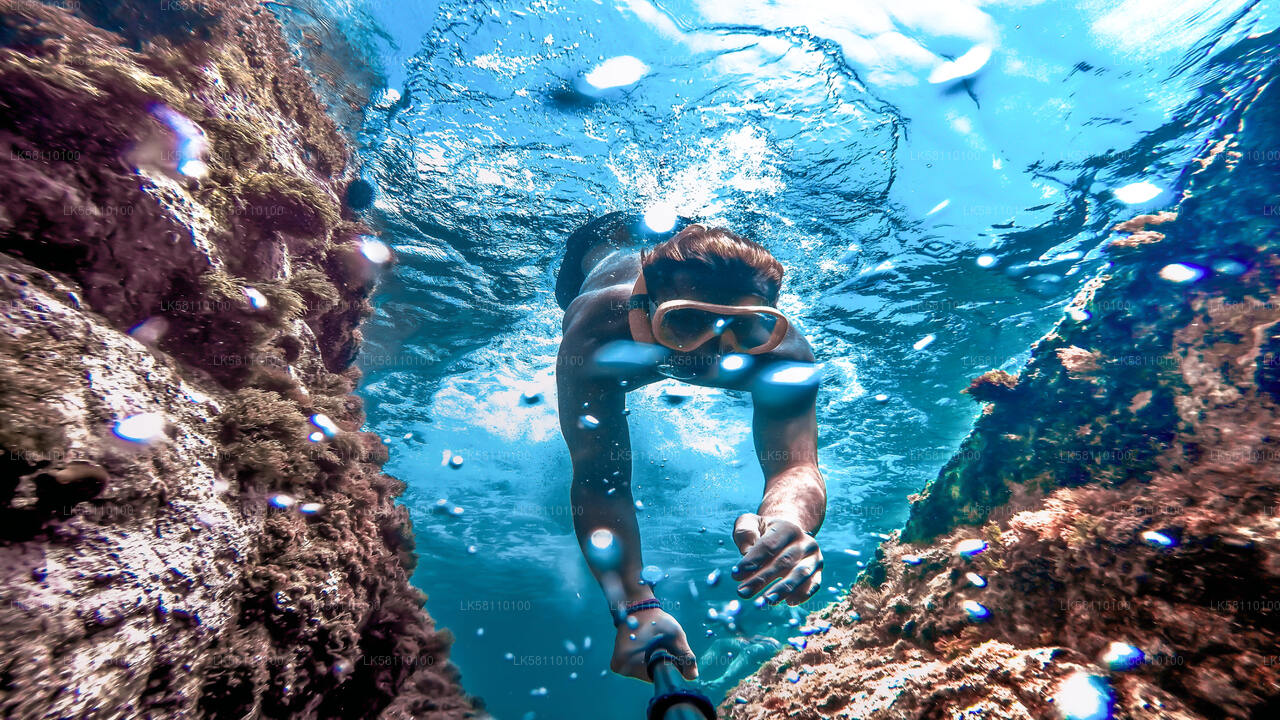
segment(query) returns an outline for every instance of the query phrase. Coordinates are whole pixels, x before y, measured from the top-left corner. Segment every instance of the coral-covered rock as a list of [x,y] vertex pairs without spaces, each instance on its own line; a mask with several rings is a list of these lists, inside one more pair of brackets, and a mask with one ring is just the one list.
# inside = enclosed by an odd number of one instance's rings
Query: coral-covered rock
[[965,392],[979,402],[993,402],[1012,397],[1017,387],[1017,376],[999,369],[989,371],[974,379]]
[[1165,234],[1156,231],[1147,229],[1147,225],[1157,225],[1176,220],[1176,213],[1168,212],[1162,212],[1152,215],[1141,215],[1116,225],[1113,229],[1126,235],[1115,239],[1108,243],[1108,249],[1115,250],[1129,248],[1136,248],[1146,244],[1159,242],[1165,239]]
[[365,432],[352,359],[376,271],[356,250],[364,229],[340,201],[354,176],[345,143],[307,83],[269,10],[248,0],[197,3],[91,2],[56,4],[3,0],[0,6],[0,509],[0,714],[6,717],[469,717],[479,714],[448,661],[449,633],[436,631],[408,577],[415,560],[407,513],[393,501],[403,486],[379,471],[387,450]]
[[831,628],[807,637],[803,649],[788,649],[730,693],[723,715],[732,718],[1062,718],[1061,706],[1083,700],[1120,718],[1280,718],[1280,359],[1280,235],[1267,211],[1280,195],[1280,163],[1268,143],[1280,134],[1280,89],[1273,80],[1223,125],[1234,130],[1199,162],[1176,215],[1143,216],[1116,228],[1138,239],[1122,244],[1105,274],[1086,285],[1057,326],[1037,343],[1018,379],[990,374],[974,382],[973,396],[989,403],[957,454],[914,502],[906,528],[880,548],[876,560],[846,597],[808,620]]

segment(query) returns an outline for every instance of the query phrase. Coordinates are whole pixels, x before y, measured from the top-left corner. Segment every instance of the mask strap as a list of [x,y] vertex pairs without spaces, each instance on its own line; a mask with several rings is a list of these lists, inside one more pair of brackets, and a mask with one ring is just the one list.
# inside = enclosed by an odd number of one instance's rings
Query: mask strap
[[638,275],[630,297],[628,301],[628,318],[632,339],[637,342],[648,343],[654,343],[655,341],[648,310],[649,299],[642,269]]

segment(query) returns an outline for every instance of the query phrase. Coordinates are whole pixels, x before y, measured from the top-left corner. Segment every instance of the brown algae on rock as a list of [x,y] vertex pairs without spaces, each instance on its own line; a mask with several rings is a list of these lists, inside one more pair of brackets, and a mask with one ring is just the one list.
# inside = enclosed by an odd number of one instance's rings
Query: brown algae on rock
[[182,3],[166,12],[147,2],[53,4],[0,1],[0,102],[6,118],[0,162],[0,236],[0,446],[2,450],[0,665],[6,679],[0,710],[5,717],[170,716],[244,717],[471,717],[478,713],[447,660],[451,635],[436,630],[408,576],[415,560],[407,513],[393,502],[403,485],[379,471],[387,456],[379,439],[365,432],[352,361],[376,268],[358,252],[366,228],[343,210],[340,197],[354,176],[349,148],[309,86],[271,13],[249,1]]

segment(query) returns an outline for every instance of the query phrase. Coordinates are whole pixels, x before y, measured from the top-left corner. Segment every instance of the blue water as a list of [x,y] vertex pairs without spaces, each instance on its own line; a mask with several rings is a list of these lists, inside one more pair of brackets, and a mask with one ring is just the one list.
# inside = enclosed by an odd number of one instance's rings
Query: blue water
[[[1260,57],[1240,50],[1249,38],[1276,29],[1277,3],[1136,0],[1070,3],[681,1],[564,2],[316,4],[344,36],[380,84],[352,131],[377,198],[368,217],[399,258],[380,284],[360,359],[370,424],[393,448],[387,471],[405,481],[421,559],[413,581],[429,592],[428,610],[458,637],[453,653],[468,691],[482,697],[496,718],[639,718],[649,687],[607,672],[613,632],[602,597],[578,552],[568,502],[570,466],[556,416],[553,371],[561,313],[551,292],[564,238],[578,225],[605,212],[663,203],[763,242],[788,269],[779,306],[802,327],[826,373],[819,400],[820,460],[830,494],[827,521],[818,537],[826,556],[825,588],[803,609],[817,609],[854,580],[881,536],[902,525],[908,501],[950,457],[978,410],[959,390],[984,369],[1019,367],[1030,344],[1062,316],[1064,302],[1106,266],[1101,247],[1118,221],[1173,205],[1190,160],[1216,131],[1222,112],[1252,90]],[[756,508],[764,484],[751,447],[748,398],[668,381],[630,394],[631,436],[638,456],[634,479],[646,562],[663,569],[658,594],[674,604],[716,698],[795,632],[792,610],[743,607],[731,631],[723,621],[733,583],[709,587],[704,578],[737,558],[728,534],[736,515]],[[574,81],[606,59],[627,54],[648,66],[639,82],[592,99],[573,94]],[[521,403],[521,393],[541,394],[541,403]]]

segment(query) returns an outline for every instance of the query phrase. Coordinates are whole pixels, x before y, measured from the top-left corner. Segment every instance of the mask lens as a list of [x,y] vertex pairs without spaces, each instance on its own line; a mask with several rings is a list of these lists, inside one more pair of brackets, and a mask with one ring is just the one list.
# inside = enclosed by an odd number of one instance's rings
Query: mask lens
[[736,340],[743,349],[751,349],[765,345],[772,336],[778,323],[777,316],[766,313],[751,313],[730,318],[729,328],[733,331]]
[[715,326],[718,316],[706,310],[691,308],[678,308],[664,314],[661,325],[665,337],[681,346],[687,346],[697,341]]

